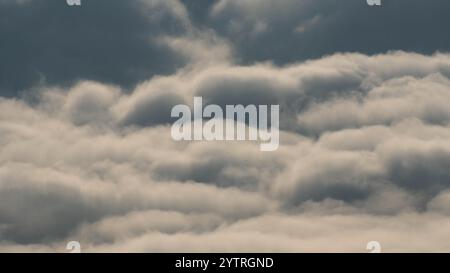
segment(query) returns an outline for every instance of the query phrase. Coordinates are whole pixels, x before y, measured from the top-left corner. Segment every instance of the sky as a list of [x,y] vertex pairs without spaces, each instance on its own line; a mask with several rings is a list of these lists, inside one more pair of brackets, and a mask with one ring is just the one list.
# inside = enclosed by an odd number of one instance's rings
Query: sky
[[[82,6],[68,6],[65,0],[0,0],[0,252],[65,252],[68,241],[79,241],[83,252],[367,252],[366,243],[379,241],[384,252],[450,252],[450,64],[450,2],[446,0],[382,0],[382,7],[372,7],[362,0],[82,0]],[[276,152],[261,152],[256,141],[174,141],[171,137],[171,108],[178,104],[191,104],[195,96],[201,96],[206,104],[280,105],[280,146]]]

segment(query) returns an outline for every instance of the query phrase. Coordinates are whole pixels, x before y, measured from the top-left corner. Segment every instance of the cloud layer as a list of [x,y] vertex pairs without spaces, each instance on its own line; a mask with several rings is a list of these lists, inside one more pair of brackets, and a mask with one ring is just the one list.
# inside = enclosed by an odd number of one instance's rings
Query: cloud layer
[[[0,155],[1,234],[3,250],[18,249],[58,250],[70,238],[80,240],[89,251],[363,251],[367,240],[384,240],[391,251],[402,251],[446,249],[439,240],[448,235],[441,227],[447,224],[450,169],[449,123],[450,81],[447,77],[450,65],[450,56],[443,54],[428,56],[398,52],[384,55],[340,54],[283,68],[269,65],[241,66],[220,63],[204,69],[183,70],[176,74],[147,81],[130,93],[117,87],[84,80],[69,89],[41,88],[33,100],[0,99],[2,147]],[[165,116],[144,124],[138,121],[151,121],[155,113],[164,113],[176,101],[190,102],[199,92],[213,103],[242,103],[279,102],[288,108],[279,151],[272,153],[261,153],[255,142],[173,142]],[[414,236],[422,232],[434,233],[434,240],[402,241],[406,235]],[[332,82],[339,90],[327,90],[323,85]],[[241,90],[242,96],[233,96],[233,90]],[[421,223],[411,231],[410,222]],[[220,96],[229,89],[231,96]]]
[[[0,33],[2,42],[0,77],[0,251],[65,251],[66,242],[79,240],[84,251],[232,252],[241,251],[266,252],[322,252],[365,251],[366,243],[375,240],[381,243],[384,251],[448,251],[450,216],[450,57],[439,24],[445,22],[446,3],[431,4],[419,9],[439,11],[433,19],[421,16],[417,23],[429,23],[413,32],[406,27],[418,11],[418,1],[388,3],[385,8],[372,12],[362,1],[345,3],[302,0],[270,1],[149,1],[84,1],[81,10],[70,9],[57,1],[0,1],[0,23]],[[262,153],[257,142],[174,142],[170,134],[170,109],[178,103],[192,104],[193,96],[202,96],[205,104],[280,104],[280,147],[276,152]],[[394,25],[402,3],[406,17],[399,25]],[[348,37],[349,24],[359,26],[354,37]],[[388,36],[400,32],[404,35],[385,41]],[[42,20],[33,19],[28,13],[41,14]],[[380,17],[387,19],[381,23],[369,18]],[[19,37],[27,42],[19,47]]]
[[294,60],[302,60],[316,58],[338,52],[359,52],[367,54],[385,53],[390,50],[401,50],[412,51],[429,54],[438,51],[449,51],[449,40],[442,25],[449,25],[450,5],[449,1],[435,0],[430,1],[416,0],[406,0],[386,1],[378,8],[370,7],[365,0],[332,1],[324,0],[282,0],[278,1],[264,0],[219,0],[210,11],[210,22],[219,33],[232,39],[236,45],[241,59],[248,64],[257,61],[271,61],[282,64],[290,63]]

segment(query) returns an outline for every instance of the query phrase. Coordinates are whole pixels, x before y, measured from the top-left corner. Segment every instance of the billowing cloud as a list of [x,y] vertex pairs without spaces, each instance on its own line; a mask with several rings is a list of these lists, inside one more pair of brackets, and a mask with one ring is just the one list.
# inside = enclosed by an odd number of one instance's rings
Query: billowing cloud
[[425,1],[421,0],[406,0],[384,1],[381,7],[370,7],[365,0],[332,1],[324,0],[219,0],[210,10],[209,22],[218,32],[234,41],[242,61],[246,63],[252,63],[256,61],[271,61],[282,64],[291,63],[295,60],[301,60],[312,59],[338,52],[359,52],[367,54],[384,53],[391,50],[404,50],[430,54],[439,51],[449,51],[449,45],[448,35],[442,26],[450,24],[450,2],[438,0]]
[[[0,143],[0,219],[1,251],[63,251],[66,242],[75,239],[81,241],[85,251],[364,251],[367,241],[380,240],[388,251],[446,250],[441,239],[450,236],[441,226],[448,225],[449,153],[450,126],[447,106],[450,102],[449,56],[445,54],[426,55],[398,52],[380,55],[340,54],[283,67],[266,64],[241,66],[219,61],[183,69],[172,75],[151,78],[129,92],[117,86],[91,81],[82,81],[68,88],[45,87],[38,89],[33,97],[0,99]],[[167,119],[172,105],[179,102],[190,103],[195,95],[201,95],[210,103],[280,103],[282,110],[281,146],[275,153],[261,153],[256,142],[176,142],[171,139]],[[434,234],[425,241],[406,239],[424,232]]]
[[95,80],[119,85],[132,89],[134,85],[154,75],[173,73],[177,69],[185,65],[186,60],[168,47],[160,38],[172,36],[183,37],[193,30],[185,7],[176,0],[129,1],[113,0],[83,1],[82,7],[69,7],[65,1],[26,1],[4,0],[0,2],[0,39],[2,43],[0,53],[0,96],[14,96],[36,85],[69,85],[79,80]]
[[[450,216],[450,61],[447,35],[443,26],[448,25],[448,4],[444,1],[384,1],[382,8],[368,7],[364,1],[260,0],[141,0],[137,1],[85,0],[81,7],[67,7],[65,1],[32,1],[0,0],[0,211],[0,252],[23,251],[65,251],[66,243],[73,240],[81,241],[83,251],[234,252],[304,252],[365,251],[366,243],[375,240],[381,243],[384,251],[448,251]],[[280,104],[280,148],[274,152],[260,152],[259,143],[251,141],[221,142],[176,142],[171,137],[171,107],[181,103],[192,106],[194,96],[202,96],[204,104]]]

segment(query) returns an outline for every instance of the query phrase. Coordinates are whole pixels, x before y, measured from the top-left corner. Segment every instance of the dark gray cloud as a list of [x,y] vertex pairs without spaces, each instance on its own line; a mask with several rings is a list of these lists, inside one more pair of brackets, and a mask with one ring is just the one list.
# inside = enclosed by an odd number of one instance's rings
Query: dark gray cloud
[[164,124],[169,124],[175,120],[171,117],[171,109],[176,105],[185,103],[181,97],[171,93],[167,93],[152,97],[148,97],[138,100],[129,113],[128,112],[121,123],[125,126],[131,125],[142,126],[154,126]]
[[[12,96],[37,84],[68,85],[80,80],[94,80],[121,85],[127,89],[144,80],[159,74],[170,74],[186,64],[187,60],[165,44],[161,38],[169,36],[180,37],[192,32],[191,23],[200,31],[211,29],[227,39],[233,47],[235,55],[244,63],[251,63],[255,61],[272,61],[280,65],[340,52],[361,52],[366,54],[381,53],[391,50],[402,50],[429,53],[448,50],[449,41],[443,26],[448,25],[450,4],[444,0],[387,1],[379,8],[368,7],[363,0],[351,0],[343,2],[323,0],[241,1],[228,0],[206,1],[167,1],[155,0],[151,1],[85,0],[82,7],[68,7],[65,1],[25,1],[3,0],[1,4],[0,45],[0,91],[2,96]],[[322,87],[339,88],[331,82]]]
[[450,3],[445,0],[405,0],[383,1],[382,7],[371,7],[367,5],[365,0],[332,1],[328,0],[282,0],[278,1],[262,0],[258,1],[242,0],[222,0],[212,9],[210,20],[212,26],[220,33],[234,42],[239,56],[244,63],[251,63],[257,61],[273,61],[280,64],[291,63],[295,61],[315,58],[339,52],[359,52],[367,54],[383,53],[392,50],[400,50],[411,51],[429,54],[438,51],[450,51],[450,39],[446,32],[445,26],[450,24]]
[[[449,202],[450,122],[450,54],[444,53],[431,55],[401,51],[370,55],[395,48],[426,53],[447,49],[447,38],[442,38],[449,5],[444,1],[384,1],[381,8],[369,8],[364,1],[256,0],[179,1],[175,0],[84,0],[82,7],[70,8],[62,1],[20,1],[0,0],[0,20],[1,56],[6,60],[0,66],[0,251],[63,251],[68,240],[79,240],[84,251],[365,251],[365,243],[374,239],[385,243],[390,251],[449,251],[444,238],[450,238]],[[192,104],[193,96],[203,95],[205,104],[281,104],[280,148],[272,153],[260,153],[258,142],[174,142],[170,135],[170,109],[177,103]],[[31,96],[5,98],[30,87]],[[433,18],[419,12],[434,12]],[[243,65],[262,60],[270,62]],[[322,57],[337,51],[347,52]]]
[[199,26],[201,26],[207,24],[207,23],[211,9],[219,0],[183,0],[181,1],[185,6],[188,11],[189,11],[190,17],[193,22]]
[[179,3],[175,1],[143,1],[101,0],[84,0],[81,7],[69,7],[65,1],[25,1],[3,0],[0,4],[0,87],[0,96],[12,96],[36,84],[67,85],[82,79],[87,79],[116,84],[129,88],[154,75],[171,73],[184,64],[185,60],[165,45],[158,42],[159,36],[174,35],[180,36],[187,32],[186,18],[179,10]]
[[391,144],[391,151],[386,154],[386,163],[390,178],[400,186],[415,192],[427,193],[432,196],[446,189],[450,186],[450,154],[447,145],[436,145],[433,143],[417,141],[419,142],[406,142],[401,145],[394,147],[395,144]]

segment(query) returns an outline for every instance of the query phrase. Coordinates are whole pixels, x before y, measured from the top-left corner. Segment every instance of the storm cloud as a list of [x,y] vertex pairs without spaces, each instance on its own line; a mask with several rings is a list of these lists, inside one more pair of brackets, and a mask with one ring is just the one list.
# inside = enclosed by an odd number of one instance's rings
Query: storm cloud
[[222,34],[234,40],[239,52],[239,56],[244,63],[252,63],[256,61],[270,61],[280,64],[286,64],[301,60],[312,59],[339,52],[359,52],[367,54],[384,53],[391,50],[403,50],[429,54],[439,51],[448,51],[450,42],[444,26],[450,24],[450,2],[443,0],[424,1],[420,0],[406,0],[384,1],[381,7],[372,7],[366,4],[365,0],[334,1],[330,0],[282,0],[278,1],[264,0],[220,0],[211,8],[210,17],[211,24]]
[[0,5],[0,60],[0,94],[4,96],[13,96],[37,84],[52,85],[69,85],[81,79],[97,80],[131,88],[137,83],[154,75],[171,73],[184,64],[185,60],[159,41],[161,37],[174,35],[182,36],[189,32],[189,22],[184,6],[176,1],[127,1],[113,0],[83,1],[83,7],[68,7],[66,1],[27,1],[1,0]]
[[[448,9],[446,1],[408,1],[384,2],[381,8],[369,8],[364,1],[235,1],[229,0],[207,1],[83,1],[82,7],[70,8],[62,1],[18,1],[0,0],[0,137],[0,252],[62,252],[69,241],[80,241],[85,252],[237,252],[327,252],[366,251],[366,243],[377,239],[383,246],[383,251],[448,251],[450,216],[450,57],[443,32]],[[170,108],[179,103],[191,105],[195,96],[202,96],[205,104],[280,104],[280,148],[274,152],[261,152],[257,142],[176,142],[171,137]],[[418,11],[438,11],[433,20]]]

